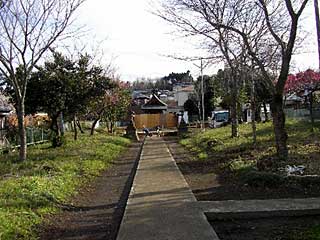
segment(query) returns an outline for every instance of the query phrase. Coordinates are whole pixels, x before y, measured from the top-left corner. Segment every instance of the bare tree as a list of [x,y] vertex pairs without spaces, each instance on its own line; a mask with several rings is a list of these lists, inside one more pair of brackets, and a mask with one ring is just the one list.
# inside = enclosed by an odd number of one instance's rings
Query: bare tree
[[315,19],[316,23],[317,38],[318,50],[318,67],[320,71],[320,22],[319,9],[318,0],[314,0]]
[[[215,41],[221,37],[216,34],[222,29],[227,31],[229,35],[240,37],[242,44],[250,57],[259,68],[263,76],[264,83],[272,93],[272,102],[271,106],[274,128],[277,152],[279,157],[286,159],[288,155],[287,142],[287,134],[285,128],[285,116],[283,108],[283,92],[289,71],[291,58],[293,53],[297,37],[298,25],[299,20],[309,0],[286,0],[282,1],[274,0],[171,0],[163,3],[162,10],[158,13],[161,17],[177,26],[184,32],[196,34],[206,35]],[[278,76],[275,80],[269,73],[269,68],[276,58],[280,58]]]
[[189,15],[185,15],[184,8],[185,6],[188,11],[189,5],[185,2],[186,5],[178,9],[181,11],[176,11],[174,8],[179,1],[173,1],[173,5],[164,5],[163,7],[164,11],[160,11],[156,13],[160,17],[176,26],[183,35],[188,37],[199,36],[199,35],[203,37],[201,47],[207,49],[209,53],[213,55],[207,59],[215,59],[215,61],[223,61],[225,64],[225,81],[227,81],[230,90],[231,100],[230,111],[232,128],[231,129],[231,137],[238,137],[238,122],[237,105],[238,89],[239,65],[241,57],[243,54],[243,48],[238,44],[239,37],[234,38],[234,34],[226,29],[213,29],[206,21],[202,21]]
[[20,161],[26,160],[26,134],[24,124],[25,107],[24,104],[26,91],[28,80],[33,70],[45,54],[57,40],[71,36],[75,32],[66,32],[66,28],[72,23],[72,16],[79,7],[85,0],[14,0],[6,2],[0,11],[0,71],[6,78],[15,91],[16,105],[16,110],[18,119],[20,146],[20,152],[19,157]]

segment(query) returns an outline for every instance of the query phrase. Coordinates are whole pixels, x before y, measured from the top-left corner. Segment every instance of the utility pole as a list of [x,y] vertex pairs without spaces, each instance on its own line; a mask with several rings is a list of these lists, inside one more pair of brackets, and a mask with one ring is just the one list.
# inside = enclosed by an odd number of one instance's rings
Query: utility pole
[[[210,66],[210,62],[206,62],[206,63],[203,62],[204,58],[200,57],[202,58],[192,59],[192,61],[196,61],[200,60],[200,65],[193,63],[193,65],[200,69],[201,87],[201,105],[202,113],[200,117],[202,121],[201,122],[201,127],[204,131],[205,127],[205,113],[204,96],[204,76],[203,71],[209,64]],[[199,100],[200,102],[200,99]]]
[[319,13],[318,0],[314,0],[315,16],[316,24],[317,36],[318,52],[318,57],[319,63],[318,68],[319,66],[318,70],[320,70],[320,22]]
[[204,83],[203,68],[203,60],[201,57],[200,61],[201,59],[200,69],[201,67],[201,89],[202,105],[202,128],[205,129],[205,113],[204,98]]
[[[202,120],[201,127],[203,129],[205,129],[205,114],[204,95],[204,79],[203,70],[214,62],[212,62],[213,57],[182,57],[168,56],[177,60],[181,60],[185,61],[192,62],[196,61],[197,63],[200,59],[200,65],[193,63],[193,65],[200,69],[201,85],[201,100],[202,104],[198,103],[198,105],[199,111],[200,111],[201,111],[200,108],[202,108],[202,115],[201,117],[201,113],[199,112],[200,115],[200,120]],[[203,60],[210,60],[212,61],[207,61],[203,62]],[[200,103],[200,98],[199,101]]]

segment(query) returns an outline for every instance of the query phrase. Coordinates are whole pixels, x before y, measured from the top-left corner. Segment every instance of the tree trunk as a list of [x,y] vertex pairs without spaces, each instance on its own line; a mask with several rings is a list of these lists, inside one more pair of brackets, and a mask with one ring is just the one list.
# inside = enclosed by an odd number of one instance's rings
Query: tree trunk
[[[97,118],[95,119],[93,123],[91,128],[90,135],[93,135],[94,134],[94,130],[97,123],[101,118],[102,114],[104,113],[104,109],[103,109],[99,111],[98,114]],[[133,118],[132,120],[134,120]],[[134,121],[133,122],[134,124]]]
[[256,130],[256,109],[255,92],[255,85],[254,80],[252,80],[251,95],[251,110],[252,112],[251,117],[252,129],[252,133],[253,145],[256,146],[256,141],[257,137]]
[[255,121],[260,123],[262,121],[261,116],[261,105],[259,102],[258,105],[255,101]]
[[320,71],[320,20],[319,13],[318,0],[314,0],[315,19],[316,21],[317,38],[318,50],[318,65]]
[[114,125],[113,121],[110,121],[110,133],[113,133],[113,129]]
[[106,124],[108,133],[110,133],[110,122],[107,118],[106,120]]
[[78,136],[77,123],[76,122],[77,120],[75,115],[73,120],[74,128],[74,140],[76,141]]
[[77,118],[76,122],[76,126],[77,125],[81,133],[84,134],[84,132],[82,128],[79,120]]
[[98,118],[96,118],[92,124],[90,134],[91,136],[94,135],[94,130],[96,125],[100,119],[100,115]]
[[23,162],[24,161],[27,159],[27,147],[26,130],[24,124],[24,120],[25,108],[23,103],[22,102],[18,102],[17,113],[18,121],[19,139],[19,143],[20,147],[19,152],[19,161]]
[[310,106],[309,110],[310,114],[311,126],[311,132],[314,132],[314,119],[313,104],[313,91],[310,92],[309,100]]
[[201,109],[200,104],[201,106],[200,100],[197,105],[198,111],[198,120],[201,121]]
[[51,124],[50,128],[53,133],[52,142],[52,147],[56,148],[62,145],[62,137],[61,130],[58,123],[59,114],[56,115],[52,116],[51,117]]
[[231,135],[232,138],[238,137],[238,120],[237,107],[237,103],[235,98],[233,97],[232,96],[232,100],[230,108],[231,125],[232,130]]
[[61,136],[64,136],[65,129],[64,124],[63,112],[62,111],[59,115],[59,123],[58,125]]
[[266,105],[265,101],[263,101],[263,105],[264,113],[265,117],[264,115],[265,119],[264,121],[267,122],[269,121],[269,118]]
[[238,131],[238,126],[239,122],[238,121],[237,100],[237,90],[234,82],[233,81],[233,85],[231,89],[231,103],[230,108],[231,126],[232,131],[231,133],[231,137],[234,138],[239,136]]
[[256,146],[257,138],[256,127],[255,112],[255,104],[253,104],[252,107],[252,133],[253,145]]
[[231,86],[230,84],[231,96],[230,112],[231,122],[231,137],[234,138],[239,136],[238,131],[238,127],[239,121],[238,123],[237,101],[238,91],[236,81],[235,73],[233,72],[232,71],[230,78],[231,76]]
[[288,156],[287,139],[288,138],[287,133],[285,127],[285,115],[283,107],[283,102],[282,95],[276,94],[275,94],[272,101],[271,105],[271,109],[273,121],[274,130],[275,136],[276,148],[279,159],[283,159],[286,160]]

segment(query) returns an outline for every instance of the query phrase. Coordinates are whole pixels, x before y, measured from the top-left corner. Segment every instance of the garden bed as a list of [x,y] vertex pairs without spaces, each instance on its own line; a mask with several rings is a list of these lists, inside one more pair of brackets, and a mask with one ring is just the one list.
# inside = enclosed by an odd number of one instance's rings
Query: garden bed
[[[316,197],[320,197],[320,179],[318,176],[320,173],[320,153],[319,149],[320,137],[319,131],[316,129],[315,133],[310,133],[310,124],[303,122],[289,121],[287,124],[287,129],[289,136],[288,145],[290,154],[287,161],[276,160],[272,127],[271,123],[257,124],[257,142],[256,147],[253,146],[251,135],[251,126],[246,124],[240,125],[240,138],[230,138],[231,127],[208,130],[201,133],[194,133],[182,139],[176,138],[166,138],[169,148],[185,178],[193,191],[197,199],[209,201],[214,200],[233,200],[256,199],[285,198],[295,198]],[[284,170],[287,166],[297,166],[302,164],[305,168],[301,176],[287,176]]]
[[209,222],[221,240],[252,240],[250,239],[259,240],[306,240],[319,239],[316,235],[320,233],[320,215],[314,216],[289,216],[246,219],[239,218],[235,219],[217,220],[210,220]]
[[[239,176],[229,171],[224,172],[221,168],[221,161],[215,161],[215,159],[197,159],[193,154],[178,143],[179,139],[171,137],[173,138],[166,138],[166,141],[170,150],[180,169],[198,201],[210,201],[233,200],[262,199],[296,198],[316,197],[320,197],[320,184],[309,185],[297,184],[293,182],[290,184],[282,184],[275,182],[268,183],[268,177],[262,176],[262,183],[265,182],[271,186],[264,186],[263,184],[251,185],[247,184],[244,180],[246,174]],[[256,178],[257,176],[250,175],[251,173],[248,175]]]

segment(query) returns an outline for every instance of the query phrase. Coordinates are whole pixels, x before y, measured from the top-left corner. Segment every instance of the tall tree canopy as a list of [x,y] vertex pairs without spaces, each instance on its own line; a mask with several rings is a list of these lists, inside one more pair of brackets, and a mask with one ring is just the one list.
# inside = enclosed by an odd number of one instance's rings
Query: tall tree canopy
[[85,0],[21,0],[15,1],[4,1],[0,12],[0,72],[5,76],[7,81],[13,88],[15,92],[16,111],[18,118],[20,149],[19,159],[22,161],[26,160],[27,147],[26,142],[26,133],[24,125],[25,105],[25,98],[28,82],[35,67],[42,58],[45,53],[49,50],[56,41],[64,37],[68,37],[75,33],[66,32],[67,27],[72,23],[72,17],[76,11]]
[[193,82],[193,78],[191,75],[190,71],[186,71],[188,72],[177,73],[173,72],[169,74],[168,75],[158,79],[137,79],[133,84],[133,88],[136,90],[154,89],[167,90],[172,90],[174,85],[179,84],[189,84]]
[[123,82],[118,81],[116,82],[115,83],[115,87],[104,95],[105,109],[104,111],[103,118],[107,121],[108,125],[109,132],[113,132],[114,126],[116,121],[123,120],[127,119],[128,110],[131,103],[131,97],[129,89],[128,84]]
[[26,113],[33,113],[41,111],[48,113],[48,114],[52,121],[50,127],[54,134],[53,145],[60,145],[59,140],[62,134],[58,125],[58,118],[62,112],[64,117],[70,120],[75,120],[74,118],[78,115],[85,113],[89,107],[93,104],[92,102],[98,102],[100,97],[104,95],[106,91],[110,89],[112,85],[110,79],[104,75],[103,69],[98,66],[92,66],[89,61],[91,56],[85,55],[80,55],[78,60],[72,60],[59,53],[54,53],[52,61],[45,62],[44,67],[40,68],[37,72],[33,73],[29,81],[29,87],[26,96]]

